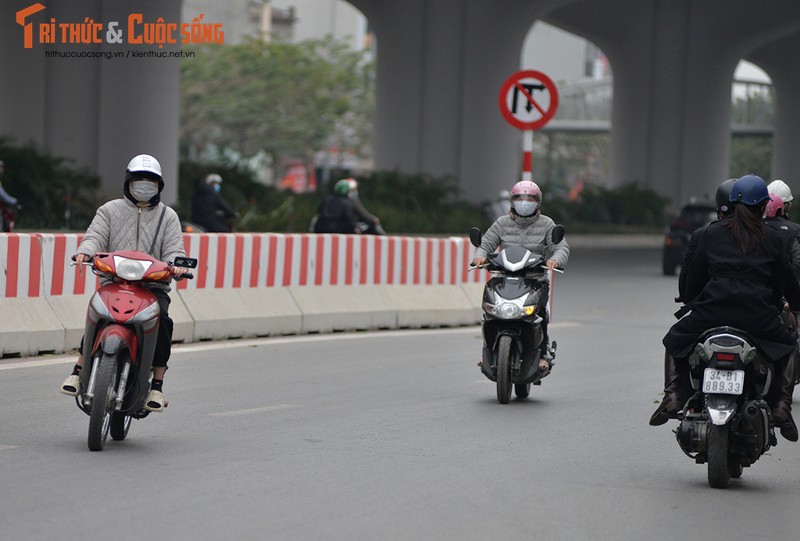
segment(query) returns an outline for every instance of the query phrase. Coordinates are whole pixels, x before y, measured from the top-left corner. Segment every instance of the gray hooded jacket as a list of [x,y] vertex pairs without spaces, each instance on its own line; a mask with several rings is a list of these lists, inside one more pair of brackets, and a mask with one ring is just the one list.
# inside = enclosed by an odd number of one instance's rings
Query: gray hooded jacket
[[[98,253],[125,250],[132,250],[149,253],[152,245],[152,256],[160,261],[171,262],[177,257],[186,255],[179,217],[174,210],[160,202],[152,207],[140,208],[127,199],[123,198],[107,202],[98,209],[76,252],[92,256]],[[154,244],[152,241],[163,210],[164,216]],[[158,284],[151,286],[169,290],[169,286]]]
[[525,218],[514,215],[500,216],[483,235],[481,245],[475,252],[475,257],[486,257],[497,250],[498,246],[502,249],[512,245],[521,245],[536,254],[542,254],[545,259],[554,259],[558,264],[560,268],[566,267],[570,252],[566,239],[557,244],[552,244],[551,239],[552,230],[555,226],[555,222],[547,216],[538,213],[534,216]]

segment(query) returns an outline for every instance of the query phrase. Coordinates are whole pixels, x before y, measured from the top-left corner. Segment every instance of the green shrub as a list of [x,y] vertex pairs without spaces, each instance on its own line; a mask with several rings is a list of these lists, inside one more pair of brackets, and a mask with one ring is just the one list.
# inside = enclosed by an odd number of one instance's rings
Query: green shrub
[[15,146],[7,139],[0,139],[0,159],[5,163],[5,172],[2,178],[3,186],[8,193],[18,199],[23,208],[17,214],[17,228],[36,231],[49,230],[84,230],[90,223],[98,206],[105,202],[98,192],[101,179],[84,168],[78,168],[64,158],[54,156],[38,149],[33,145]]
[[589,186],[583,190],[579,200],[575,201],[548,198],[546,188],[543,211],[557,222],[564,224],[569,232],[653,232],[662,230],[668,222],[667,206],[670,200],[647,188],[642,188],[636,183],[630,183],[613,188],[608,188],[601,186]]

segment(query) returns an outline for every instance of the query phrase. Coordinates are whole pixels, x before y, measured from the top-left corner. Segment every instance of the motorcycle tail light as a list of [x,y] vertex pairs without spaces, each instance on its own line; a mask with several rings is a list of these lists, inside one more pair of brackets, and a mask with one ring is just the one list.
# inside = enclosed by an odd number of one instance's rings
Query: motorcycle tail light
[[735,359],[735,355],[731,353],[717,353],[717,355],[716,356],[718,360],[727,361],[734,361]]

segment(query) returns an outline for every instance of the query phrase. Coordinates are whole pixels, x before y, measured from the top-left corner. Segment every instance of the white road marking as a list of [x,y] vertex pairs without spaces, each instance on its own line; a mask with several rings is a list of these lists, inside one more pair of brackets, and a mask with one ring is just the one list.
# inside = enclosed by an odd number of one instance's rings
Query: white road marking
[[[353,340],[384,337],[411,336],[421,336],[435,334],[473,334],[476,338],[480,338],[481,332],[480,327],[476,325],[462,327],[431,329],[406,329],[314,335],[293,335],[278,337],[268,337],[249,339],[183,344],[173,344],[172,356],[176,357],[201,351],[209,351],[270,345],[279,345],[298,342],[311,342]],[[48,356],[23,358],[19,360],[0,361],[0,371],[67,364],[74,364],[77,358],[77,353],[64,356],[54,357]],[[562,328],[580,326],[579,322],[557,321],[550,324],[550,328]]]
[[299,408],[303,406],[298,405],[284,404],[281,405],[269,406],[225,412],[209,414],[210,416],[227,417],[264,413],[283,410]]
[[0,451],[1,451],[12,449],[17,448],[20,446],[12,445],[0,445]]

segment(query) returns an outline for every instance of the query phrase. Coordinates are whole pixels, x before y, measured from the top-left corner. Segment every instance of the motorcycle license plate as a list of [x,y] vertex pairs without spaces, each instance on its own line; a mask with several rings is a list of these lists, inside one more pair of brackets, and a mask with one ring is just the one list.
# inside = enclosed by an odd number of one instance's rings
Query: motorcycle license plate
[[718,394],[729,394],[738,395],[742,394],[744,381],[744,370],[722,370],[710,368],[706,368],[704,372],[703,385],[703,393]]

